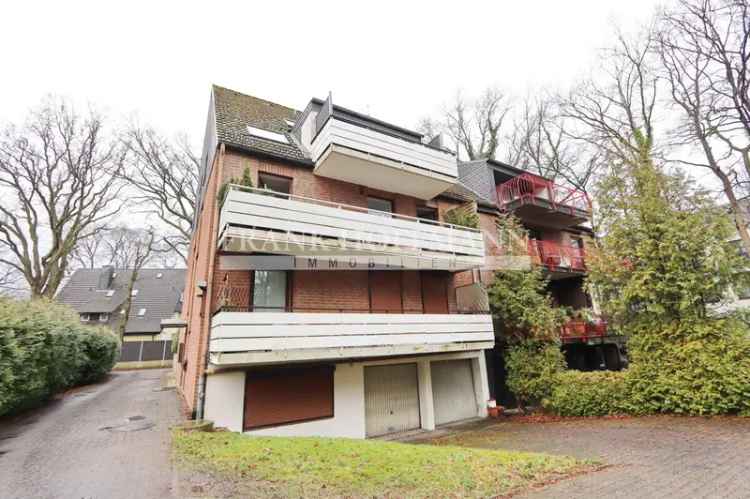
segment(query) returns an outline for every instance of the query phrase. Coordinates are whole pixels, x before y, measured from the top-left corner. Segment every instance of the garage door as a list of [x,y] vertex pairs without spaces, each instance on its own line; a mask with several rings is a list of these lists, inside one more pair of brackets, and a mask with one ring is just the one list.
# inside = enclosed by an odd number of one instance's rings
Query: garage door
[[370,437],[419,428],[420,422],[417,371],[417,364],[398,364],[379,366],[366,366],[364,371],[365,397],[366,435]]
[[435,424],[438,425],[469,418],[477,417],[477,407],[470,359],[461,360],[454,360],[431,362],[431,369],[433,397],[435,412]]

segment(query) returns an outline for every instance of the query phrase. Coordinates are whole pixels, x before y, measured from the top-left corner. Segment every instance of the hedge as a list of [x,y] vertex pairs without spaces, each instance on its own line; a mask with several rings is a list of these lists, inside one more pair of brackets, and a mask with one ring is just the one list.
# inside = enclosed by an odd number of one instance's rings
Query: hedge
[[505,353],[505,366],[508,372],[506,382],[508,388],[512,391],[521,408],[530,403],[538,403],[548,396],[557,382],[557,376],[565,370],[565,360],[558,344],[540,341],[526,340],[510,346]]
[[549,396],[543,400],[543,408],[562,416],[603,416],[628,412],[628,390],[626,382],[626,372],[601,371],[590,372],[568,371],[559,374]]
[[74,311],[60,304],[45,300],[22,301],[0,298],[0,416],[37,406],[56,393],[76,385],[88,383],[101,379],[114,365],[117,360],[120,345],[116,335],[106,328],[83,325]]
[[543,402],[545,409],[564,416],[599,416],[619,413],[636,415],[653,414],[714,415],[731,414],[750,415],[750,343],[746,325],[730,318],[718,320],[695,322],[683,321],[665,325],[655,334],[640,334],[629,339],[630,367],[622,372],[583,372],[569,371],[558,375],[550,392]]

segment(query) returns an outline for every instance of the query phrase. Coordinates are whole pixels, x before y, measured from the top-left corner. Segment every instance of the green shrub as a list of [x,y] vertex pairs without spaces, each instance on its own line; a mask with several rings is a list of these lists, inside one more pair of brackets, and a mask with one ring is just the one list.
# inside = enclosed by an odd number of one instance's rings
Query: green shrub
[[722,319],[715,321],[680,321],[664,327],[656,334],[637,334],[628,341],[632,364],[628,371],[628,382],[630,386],[632,413],[673,413],[702,415],[750,413],[750,343],[745,325],[732,319]]
[[510,346],[505,355],[505,365],[508,372],[506,382],[508,387],[514,394],[520,408],[532,402],[539,402],[549,395],[556,383],[557,377],[565,370],[565,361],[558,344],[541,341],[525,340]]
[[550,394],[544,399],[542,404],[545,409],[562,416],[601,416],[628,412],[626,372],[599,371],[591,372],[568,371],[558,375]]
[[109,330],[87,326],[80,323],[78,315],[69,308],[54,302],[44,300],[20,301],[0,298],[0,415],[25,409],[39,404],[55,393],[78,384],[94,381],[105,375],[115,364],[119,350],[119,341]]
[[222,184],[217,192],[217,202],[220,207],[222,206],[224,201],[230,184],[233,184],[253,188],[253,183],[251,173],[249,168],[245,168],[242,175],[239,179],[235,177],[232,178],[228,181]]
[[480,221],[479,217],[475,210],[474,206],[471,204],[463,205],[449,210],[445,212],[444,217],[445,222],[451,224],[464,227],[478,229]]

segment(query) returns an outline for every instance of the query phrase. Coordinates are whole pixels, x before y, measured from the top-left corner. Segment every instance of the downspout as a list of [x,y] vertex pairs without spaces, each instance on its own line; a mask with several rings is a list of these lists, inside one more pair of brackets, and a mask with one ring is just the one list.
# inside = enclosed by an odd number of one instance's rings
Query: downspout
[[201,375],[199,379],[197,408],[196,419],[203,420],[205,411],[205,399],[207,372],[209,363],[210,324],[211,318],[211,308],[213,288],[212,284],[216,257],[217,229],[217,224],[220,213],[218,203],[216,200],[218,190],[223,182],[223,161],[225,153],[225,144],[221,143],[219,147],[219,156],[217,164],[216,179],[213,190],[210,194],[210,200],[216,207],[215,211],[212,218],[209,231],[211,244],[208,274],[206,282],[207,286],[204,295],[206,314],[204,318],[206,322],[205,333],[206,331],[204,361]]

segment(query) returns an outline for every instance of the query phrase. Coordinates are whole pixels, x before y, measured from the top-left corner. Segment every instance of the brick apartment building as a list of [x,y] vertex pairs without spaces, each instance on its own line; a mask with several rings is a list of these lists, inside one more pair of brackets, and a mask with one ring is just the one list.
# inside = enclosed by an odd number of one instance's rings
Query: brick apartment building
[[[485,266],[488,256],[502,253],[493,234],[500,210],[515,211],[535,233],[528,250],[533,262],[546,267],[553,277],[551,287],[559,304],[588,305],[581,283],[588,200],[574,192],[563,199],[561,187],[495,161],[459,163],[455,155],[423,135],[332,104],[332,99],[312,99],[302,112],[214,85],[211,94],[202,161],[201,188],[188,264],[176,376],[186,411],[232,430],[269,435],[315,435],[363,438],[486,416],[490,385],[487,371],[495,372],[494,333],[485,290],[493,275]],[[452,210],[469,210],[479,215],[480,230],[445,223]],[[254,187],[227,185],[249,172]],[[515,179],[517,185],[509,195],[504,186]]]

